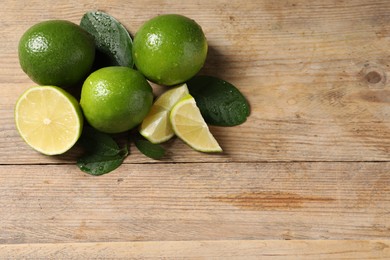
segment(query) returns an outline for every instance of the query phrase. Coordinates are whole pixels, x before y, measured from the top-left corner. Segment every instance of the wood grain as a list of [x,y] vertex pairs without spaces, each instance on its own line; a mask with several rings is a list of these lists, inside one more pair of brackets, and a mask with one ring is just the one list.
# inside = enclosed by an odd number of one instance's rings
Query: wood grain
[[5,258],[25,257],[37,259],[45,258],[56,259],[84,259],[88,258],[111,259],[182,259],[183,255],[187,259],[291,259],[314,259],[386,259],[390,258],[390,244],[388,240],[363,241],[351,241],[347,240],[335,241],[319,241],[307,240],[289,241],[230,240],[226,241],[172,241],[124,242],[100,243],[80,243],[48,244],[0,245],[0,257]]
[[0,214],[0,244],[27,243],[96,242],[195,240],[296,239],[388,239],[390,232],[390,177],[388,170],[390,163],[250,163],[154,164],[124,165],[115,172],[99,177],[95,177],[80,173],[77,168],[66,165],[38,166],[0,166],[0,205],[4,205]]
[[[314,1],[303,0],[193,1],[162,0],[126,1],[81,0],[33,1],[4,0],[0,17],[0,139],[0,258],[35,259],[128,258],[263,259],[390,259],[390,216],[390,2],[386,0]],[[15,129],[13,111],[16,100],[23,91],[34,84],[20,69],[17,52],[19,37],[32,25],[43,20],[63,19],[78,23],[83,14],[91,10],[103,10],[117,18],[133,36],[143,22],[157,14],[178,13],[194,18],[203,28],[209,43],[207,62],[201,73],[218,76],[234,84],[248,98],[252,113],[244,125],[229,128],[210,127],[224,150],[224,154],[212,155],[195,152],[177,138],[164,144],[169,153],[163,160],[155,161],[145,157],[132,146],[130,155],[117,171],[100,177],[88,176],[77,169],[74,162],[82,152],[79,146],[60,156],[48,157],[36,153],[23,142]],[[114,137],[121,143],[127,137],[123,134]],[[154,85],[156,93],[164,89]]]

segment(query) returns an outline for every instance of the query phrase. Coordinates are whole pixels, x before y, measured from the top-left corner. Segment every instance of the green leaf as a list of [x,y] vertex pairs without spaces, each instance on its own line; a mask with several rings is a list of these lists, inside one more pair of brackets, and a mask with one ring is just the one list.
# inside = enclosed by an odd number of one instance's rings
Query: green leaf
[[194,97],[203,117],[208,124],[220,126],[233,126],[241,124],[245,122],[250,113],[249,103],[239,90],[233,85],[221,79],[210,76],[196,76],[187,82],[190,94]]
[[129,153],[127,145],[121,150],[114,139],[109,135],[98,131],[90,127],[85,127],[83,131],[82,135],[80,139],[80,143],[86,150],[86,154],[77,160],[77,166],[83,171],[89,174],[98,176],[105,174],[114,170],[120,166]]
[[118,154],[117,155],[107,156],[102,155],[98,154],[91,154],[85,156],[81,158],[77,161],[77,166],[83,171],[89,174],[97,176],[105,174],[110,172],[114,170],[120,166],[126,156]]
[[88,32],[94,37],[96,49],[95,64],[95,69],[110,66],[124,66],[132,68],[134,64],[132,56],[132,40],[126,28],[118,21],[113,17],[106,13],[99,11],[85,13],[80,22],[80,26]]
[[145,155],[153,159],[158,160],[162,158],[165,154],[165,149],[159,145],[158,144],[154,144],[147,140],[142,138],[138,138],[135,140],[135,144],[139,151]]
[[111,136],[107,134],[102,133],[90,127],[85,127],[79,142],[86,149],[88,153],[91,153],[104,156],[113,156],[119,154],[121,150],[120,149],[117,144]]

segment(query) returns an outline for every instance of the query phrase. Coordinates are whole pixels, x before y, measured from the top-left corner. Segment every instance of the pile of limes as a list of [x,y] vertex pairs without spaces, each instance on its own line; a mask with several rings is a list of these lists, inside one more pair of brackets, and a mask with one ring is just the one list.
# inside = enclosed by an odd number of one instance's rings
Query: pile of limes
[[[208,152],[222,151],[217,142],[211,134],[193,98],[189,93],[185,82],[198,73],[203,66],[207,55],[207,42],[201,27],[193,20],[181,15],[169,14],[155,17],[143,24],[135,35],[130,55],[135,64],[136,70],[130,66],[105,66],[95,70],[97,48],[95,35],[99,35],[99,31],[90,32],[81,26],[65,20],[52,20],[39,23],[28,29],[20,39],[18,50],[21,68],[38,85],[28,89],[21,95],[16,104],[15,111],[16,126],[23,139],[34,149],[44,154],[52,155],[64,153],[74,146],[82,132],[84,119],[96,130],[106,133],[122,133],[140,125],[139,132],[152,143],[160,143],[167,140],[175,134],[196,150]],[[153,103],[153,89],[147,80],[162,85],[169,86],[168,90]]]

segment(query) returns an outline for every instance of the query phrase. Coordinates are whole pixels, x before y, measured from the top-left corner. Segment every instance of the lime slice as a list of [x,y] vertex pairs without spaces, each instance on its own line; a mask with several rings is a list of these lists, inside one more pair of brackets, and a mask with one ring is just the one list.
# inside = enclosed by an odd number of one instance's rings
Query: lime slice
[[28,89],[21,95],[16,104],[15,111],[15,121],[17,129],[19,133],[26,143],[39,152],[48,155],[52,155],[61,154],[69,150],[76,142],[80,136],[82,131],[83,121],[82,112],[76,99],[64,90],[60,88],[52,86],[37,86]]
[[188,94],[175,105],[172,109],[170,116],[170,120],[175,134],[195,150],[203,152],[222,152],[221,148],[216,140],[210,132],[208,127],[200,112],[199,108],[197,106],[194,98],[189,94]]
[[153,143],[161,143],[170,139],[174,134],[169,118],[169,115],[174,105],[181,99],[189,93],[186,83],[181,85],[170,89],[159,96],[152,106],[150,111],[146,117],[143,121],[140,127],[140,133],[148,140]]

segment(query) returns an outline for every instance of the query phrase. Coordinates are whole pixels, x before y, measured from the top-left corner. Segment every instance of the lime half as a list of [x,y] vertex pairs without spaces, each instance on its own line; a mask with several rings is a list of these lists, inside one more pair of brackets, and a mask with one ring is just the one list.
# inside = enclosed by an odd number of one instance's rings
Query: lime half
[[54,155],[61,154],[69,150],[77,141],[81,134],[83,125],[83,116],[79,105],[76,99],[64,90],[60,88],[52,86],[36,86],[28,89],[20,96],[16,104],[15,111],[15,121],[17,129],[19,133],[26,143],[39,152],[48,155]]

